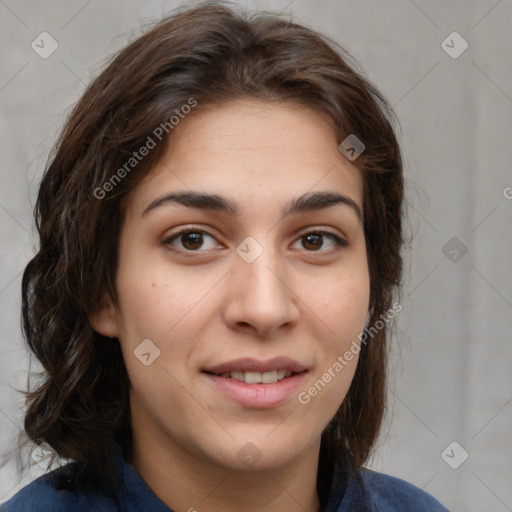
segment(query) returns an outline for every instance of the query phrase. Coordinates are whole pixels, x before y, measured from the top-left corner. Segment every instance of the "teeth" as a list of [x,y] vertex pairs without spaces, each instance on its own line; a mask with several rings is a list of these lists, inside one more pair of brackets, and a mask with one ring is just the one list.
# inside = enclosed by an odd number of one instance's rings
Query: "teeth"
[[259,372],[245,372],[244,374],[244,378],[245,382],[251,384],[260,383],[262,380],[262,376],[263,374]]
[[277,371],[270,371],[261,374],[261,382],[264,383],[274,383],[278,381],[278,376]]
[[245,382],[251,384],[261,383],[268,384],[275,383],[287,377],[291,376],[292,372],[282,369],[281,370],[277,370],[265,372],[257,372],[249,371],[245,372],[235,371],[222,374],[221,377],[230,378],[237,380],[241,382]]

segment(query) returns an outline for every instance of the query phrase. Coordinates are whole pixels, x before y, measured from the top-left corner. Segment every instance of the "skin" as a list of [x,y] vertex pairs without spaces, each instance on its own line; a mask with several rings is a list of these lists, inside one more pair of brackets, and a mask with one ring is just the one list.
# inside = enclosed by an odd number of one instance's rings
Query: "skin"
[[[244,356],[264,360],[285,354],[305,365],[309,371],[298,391],[307,390],[347,351],[364,327],[369,304],[370,287],[363,224],[352,208],[342,204],[281,218],[281,209],[290,199],[312,191],[336,191],[349,197],[363,210],[363,183],[360,171],[339,152],[335,133],[327,118],[306,107],[286,103],[273,104],[252,100],[239,100],[225,105],[194,111],[175,127],[165,154],[157,166],[129,195],[122,229],[116,282],[119,300],[115,306],[109,303],[90,320],[96,331],[120,341],[131,382],[131,406],[135,453],[131,462],[156,495],[175,512],[319,510],[316,482],[321,434],[345,397],[356,369],[358,354],[307,404],[300,404],[295,393],[281,405],[269,408],[246,408],[218,391],[200,370]],[[168,203],[141,215],[147,206],[167,192],[193,190],[220,194],[240,203],[238,216]],[[253,263],[248,263],[235,252],[238,245],[250,234],[264,250]],[[150,339],[161,352],[147,367],[133,353],[144,339]],[[249,468],[237,454],[249,442],[261,458]],[[328,231],[347,241],[348,246],[337,249],[330,235],[311,240],[302,235],[309,232]],[[187,227],[203,233],[203,245],[182,235],[169,242],[170,236]]]

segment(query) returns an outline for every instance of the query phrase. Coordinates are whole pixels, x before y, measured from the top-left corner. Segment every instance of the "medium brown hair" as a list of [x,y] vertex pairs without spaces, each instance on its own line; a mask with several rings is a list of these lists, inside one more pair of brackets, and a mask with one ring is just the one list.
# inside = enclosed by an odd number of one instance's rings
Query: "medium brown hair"
[[[321,112],[330,120],[340,143],[351,133],[364,143],[365,150],[354,162],[363,175],[364,228],[370,279],[371,325],[385,315],[401,282],[402,211],[403,182],[401,153],[393,127],[394,111],[375,87],[366,79],[351,56],[332,40],[280,15],[269,13],[248,14],[222,4],[209,2],[178,10],[152,26],[150,30],[124,48],[91,84],[73,109],[50,156],[40,187],[34,212],[41,246],[24,271],[22,285],[23,328],[29,347],[45,368],[45,380],[28,394],[25,431],[35,443],[47,442],[61,457],[76,461],[77,474],[87,478],[108,476],[111,471],[111,447],[114,440],[129,454],[131,444],[129,382],[118,340],[107,338],[94,331],[88,320],[108,296],[116,303],[115,277],[124,198],[158,162],[172,133],[168,119],[192,99],[198,103],[194,111],[244,98],[273,102],[292,102]],[[353,382],[337,413],[322,434],[322,451],[357,468],[367,461],[380,429],[385,409],[388,324],[363,343]],[[166,137],[128,172],[112,181],[136,150],[145,145],[157,126],[167,125]]]

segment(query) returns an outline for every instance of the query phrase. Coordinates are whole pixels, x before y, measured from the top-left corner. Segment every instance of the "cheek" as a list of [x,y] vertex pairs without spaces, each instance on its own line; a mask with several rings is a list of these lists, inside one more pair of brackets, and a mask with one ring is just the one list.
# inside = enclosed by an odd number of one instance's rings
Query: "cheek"
[[370,293],[369,274],[365,264],[356,264],[339,271],[337,279],[326,280],[323,285],[315,286],[311,299],[311,306],[321,321],[317,323],[322,326],[322,332],[318,332],[315,336],[318,341],[317,349],[317,366],[303,393],[299,398],[299,402],[318,411],[318,417],[326,421],[333,417],[348,391],[356,370],[360,351],[360,335],[364,328],[368,310]]
[[[200,338],[201,331],[204,327],[204,318],[210,313],[215,294],[213,289],[224,273],[208,270],[202,272],[193,267],[188,269],[173,267],[165,258],[160,256],[149,262],[147,258],[139,258],[137,253],[125,251],[124,259],[118,267],[117,282],[119,301],[118,316],[122,334],[121,342],[126,365],[132,381],[135,386],[143,379],[149,379],[151,388],[165,381],[168,392],[176,384],[167,372],[180,381],[184,381],[188,369],[187,364],[197,346],[196,340]],[[148,350],[159,355],[147,368],[135,357],[140,351],[139,347],[145,340],[152,340]]]
[[150,263],[136,258],[127,259],[119,267],[117,282],[119,301],[119,318],[122,333],[120,341],[126,366],[134,394],[137,398],[133,406],[137,408],[138,414],[146,407],[140,404],[149,404],[155,418],[166,417],[172,400],[173,408],[182,410],[187,401],[181,383],[186,381],[187,363],[192,345],[186,335],[193,331],[191,312],[204,293],[198,286],[193,286],[183,273],[171,271],[168,264],[163,265],[155,260]]
[[149,261],[145,258],[138,258],[138,253],[128,254],[123,265],[120,265],[117,277],[117,285],[119,296],[119,304],[120,320],[130,336],[148,338],[162,339],[177,325],[185,319],[189,311],[199,303],[207,288],[208,283],[201,282],[198,276],[194,277],[171,265],[161,257]]
[[341,273],[338,278],[325,281],[323,285],[318,283],[309,294],[311,308],[318,317],[324,324],[329,336],[324,337],[327,345],[341,350],[346,343],[358,336],[364,326],[369,306],[370,292],[369,274],[365,265],[361,265]]
[[[336,286],[329,290],[329,294],[318,291],[320,318],[327,328],[323,328],[322,333],[317,333],[317,364],[313,373],[298,397],[299,406],[304,408],[304,421],[313,424],[321,423],[323,428],[334,416],[342,403],[350,387],[357,367],[360,351],[360,335],[365,325],[369,298],[369,287],[363,280],[357,280],[357,287],[348,285],[344,287]],[[329,301],[325,302],[325,296],[331,297]]]

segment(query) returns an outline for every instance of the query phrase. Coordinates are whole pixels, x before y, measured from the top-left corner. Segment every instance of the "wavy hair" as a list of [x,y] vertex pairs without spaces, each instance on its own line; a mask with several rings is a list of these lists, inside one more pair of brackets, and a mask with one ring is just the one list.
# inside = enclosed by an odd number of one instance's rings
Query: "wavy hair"
[[[281,15],[261,12],[249,14],[218,2],[208,2],[179,9],[156,23],[118,53],[91,83],[73,108],[50,155],[40,186],[34,213],[39,239],[39,250],[25,268],[22,281],[22,324],[28,346],[44,367],[44,381],[28,392],[24,425],[27,434],[35,443],[47,442],[60,457],[75,461],[75,479],[99,482],[112,476],[111,446],[115,440],[129,454],[131,445],[129,381],[118,340],[106,338],[93,330],[88,319],[108,297],[117,304],[115,281],[119,237],[123,216],[123,199],[158,162],[173,131],[169,131],[149,154],[107,190],[105,186],[157,128],[193,98],[197,101],[196,111],[242,98],[301,104],[327,115],[340,142],[353,133],[365,144],[365,151],[353,162],[363,174],[364,227],[370,280],[371,325],[384,316],[401,285],[402,203],[404,189],[401,154],[394,127],[396,117],[390,105],[359,68],[356,60],[334,41]],[[352,385],[335,416],[322,434],[322,451],[357,468],[366,463],[380,431],[386,406],[386,369],[389,328],[387,324],[363,344]]]

